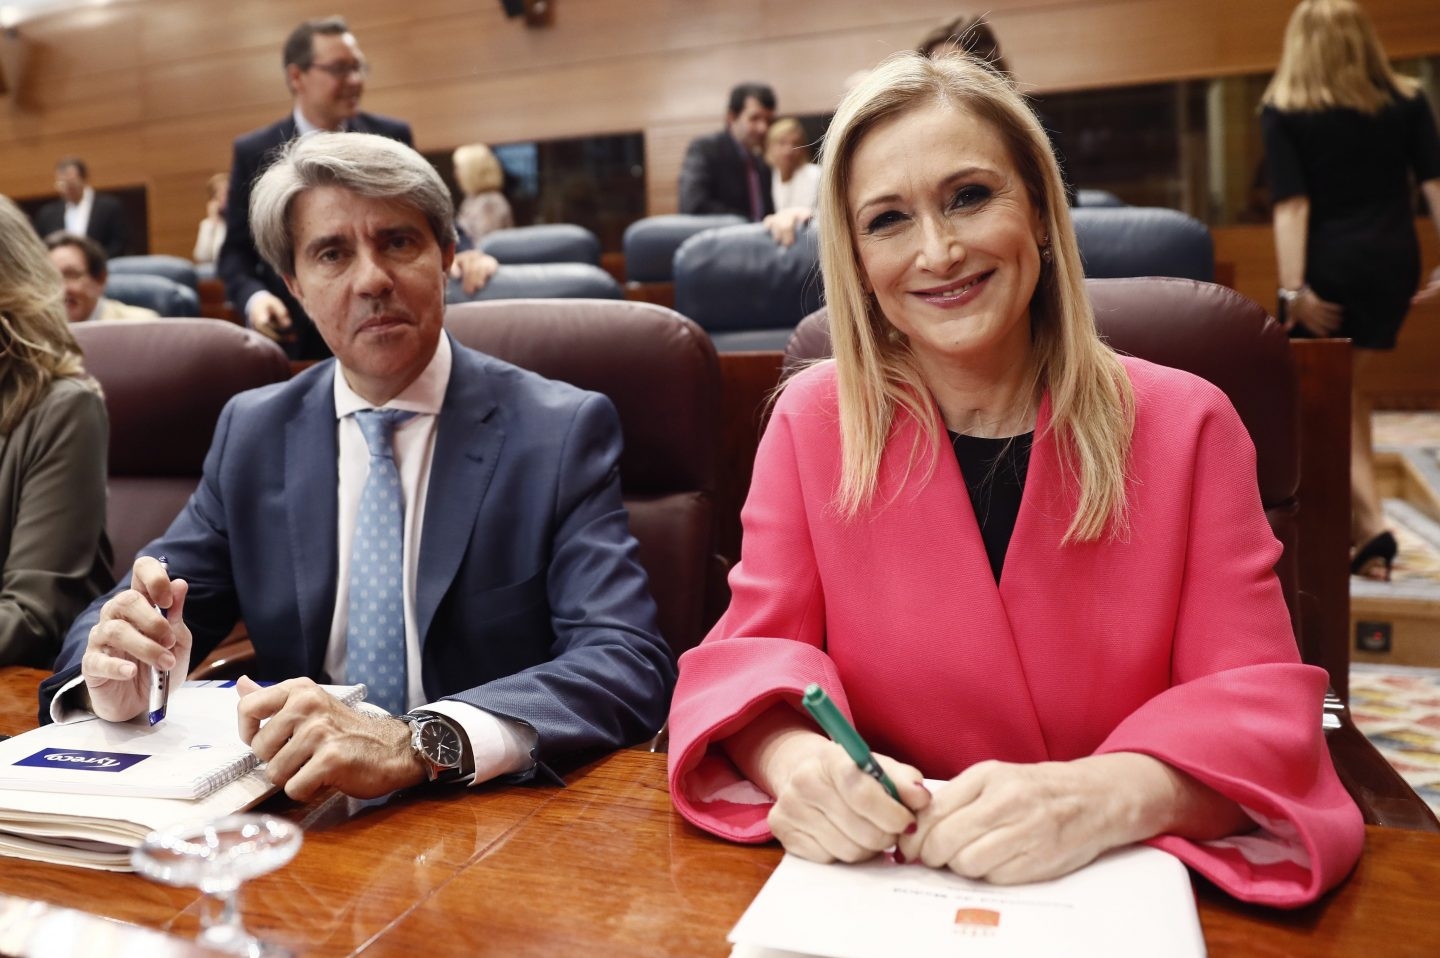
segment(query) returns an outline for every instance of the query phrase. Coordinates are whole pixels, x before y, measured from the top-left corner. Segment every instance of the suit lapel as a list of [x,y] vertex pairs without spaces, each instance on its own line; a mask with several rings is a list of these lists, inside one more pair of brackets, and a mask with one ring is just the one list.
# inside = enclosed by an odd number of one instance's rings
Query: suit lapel
[[317,675],[322,671],[333,615],[338,564],[336,531],[338,520],[338,446],[333,387],[336,366],[332,360],[318,376],[303,398],[299,414],[286,424],[284,469],[287,494],[287,528],[292,558],[301,631],[305,645],[308,674]]
[[480,507],[493,477],[505,434],[493,417],[499,405],[485,371],[481,355],[452,342],[454,362],[438,422],[422,531],[415,600],[416,622],[423,648],[440,602],[454,578],[467,551]]

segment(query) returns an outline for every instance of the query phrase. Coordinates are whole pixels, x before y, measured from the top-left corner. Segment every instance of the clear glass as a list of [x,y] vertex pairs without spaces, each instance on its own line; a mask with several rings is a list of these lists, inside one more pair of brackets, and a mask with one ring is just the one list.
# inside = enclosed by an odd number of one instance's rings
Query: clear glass
[[253,958],[279,958],[290,955],[288,949],[256,939],[243,927],[238,906],[238,890],[243,882],[283,866],[293,858],[302,843],[302,830],[291,822],[268,815],[238,814],[209,822],[184,824],[150,833],[141,846],[132,851],[132,862],[138,873],[167,884],[199,888],[207,897],[202,915],[201,943],[217,950]]

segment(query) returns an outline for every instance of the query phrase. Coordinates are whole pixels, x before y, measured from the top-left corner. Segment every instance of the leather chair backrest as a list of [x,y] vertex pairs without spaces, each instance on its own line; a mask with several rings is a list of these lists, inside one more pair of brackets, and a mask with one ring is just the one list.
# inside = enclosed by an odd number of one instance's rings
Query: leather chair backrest
[[616,280],[605,270],[587,263],[547,263],[539,264],[501,265],[483,289],[467,297],[457,281],[451,280],[447,287],[447,302],[452,304],[473,301],[524,299],[624,299],[624,291]]
[[166,529],[196,487],[219,415],[226,401],[240,391],[287,379],[291,371],[283,350],[259,334],[220,320],[193,318],[108,323],[96,322],[74,324],[71,328],[85,356],[85,368],[102,386],[110,422],[107,531],[113,547],[116,578],[128,572],[137,553]]
[[198,292],[199,275],[196,264],[189,260],[176,256],[154,254],[150,255],[119,256],[108,260],[108,270],[111,275],[118,274],[131,275],[135,274],[159,276],[176,282]]
[[671,282],[673,278],[673,261],[675,253],[683,242],[697,233],[722,226],[740,225],[747,222],[743,217],[732,214],[667,214],[643,218],[632,223],[624,232],[623,247],[627,282]]
[[492,256],[502,264],[581,263],[598,266],[600,262],[600,242],[593,232],[583,227],[572,224],[542,224],[497,230],[484,236],[477,245],[478,249]]
[[1078,189],[1076,197],[1075,207],[1122,207],[1128,205],[1115,194],[1109,191],[1096,189]]
[[106,297],[134,306],[145,307],[154,310],[162,317],[198,317],[200,312],[199,298],[195,289],[164,277],[144,274],[112,273],[108,277],[104,293]]
[[1105,206],[1087,207],[1082,205],[1071,212],[1086,278],[1107,278],[1166,276],[1213,282],[1215,275],[1213,239],[1207,227],[1196,219],[1176,210],[1156,207]]
[[577,300],[517,300],[455,305],[447,308],[445,326],[462,344],[551,378],[608,395],[618,412],[625,442],[620,464],[622,492],[658,608],[661,631],[677,655],[700,641],[704,633],[705,600],[712,569],[720,400],[720,369],[713,345],[699,328],[671,310],[645,303]]
[[[1155,278],[1091,279],[1086,281],[1099,332],[1116,351],[1196,374],[1223,389],[1244,422],[1256,447],[1258,484],[1267,519],[1285,551],[1276,566],[1298,637],[1299,625],[1297,543],[1300,469],[1298,376],[1287,336],[1261,306],[1229,288],[1183,279]],[[832,355],[827,313],[820,309],[801,322],[787,348],[783,377],[792,374],[802,363]]]
[[[726,337],[732,333],[773,330],[774,348],[782,348],[790,330],[806,315],[819,307],[824,293],[818,265],[817,231],[808,223],[798,230],[796,242],[788,248],[777,244],[763,225],[753,223],[704,231],[689,238],[677,250],[674,261],[676,310],[697,322],[716,339],[717,348],[727,352]],[[765,348],[750,344],[740,348]]]

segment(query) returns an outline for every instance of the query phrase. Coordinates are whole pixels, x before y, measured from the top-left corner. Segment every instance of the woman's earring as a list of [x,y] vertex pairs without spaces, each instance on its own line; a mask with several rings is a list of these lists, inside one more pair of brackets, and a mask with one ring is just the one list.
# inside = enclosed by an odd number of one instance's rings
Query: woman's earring
[[1040,248],[1040,257],[1043,264],[1048,265],[1052,264],[1054,257],[1053,249],[1051,245],[1047,244]]

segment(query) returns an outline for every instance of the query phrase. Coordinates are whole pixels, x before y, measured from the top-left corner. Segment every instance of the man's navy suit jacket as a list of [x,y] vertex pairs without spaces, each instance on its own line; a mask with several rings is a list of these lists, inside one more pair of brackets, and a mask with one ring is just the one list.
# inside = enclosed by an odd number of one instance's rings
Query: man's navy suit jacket
[[[291,296],[282,279],[257,253],[249,221],[249,206],[254,183],[275,160],[281,147],[296,137],[298,131],[292,114],[275,123],[237,138],[234,143],[226,212],[226,235],[216,266],[217,274],[225,284],[227,297],[236,310],[243,312],[252,294],[264,290],[278,296],[287,306],[295,329],[296,343],[285,346],[293,359],[328,358],[330,351],[297,301]],[[348,124],[349,131],[379,134],[413,147],[411,127],[402,121],[360,112]]]
[[[105,251],[108,258],[126,254],[127,232],[123,213],[119,200],[113,196],[95,191],[85,235],[97,242]],[[65,204],[63,200],[56,200],[44,205],[36,214],[35,221],[36,231],[42,238],[53,232],[65,229]]]
[[[709,214],[732,213],[752,220],[748,178],[745,162],[737,142],[726,129],[716,133],[696,138],[689,144],[683,162],[679,185],[679,209],[684,214]],[[770,167],[757,157],[755,162],[764,216],[775,212],[771,190],[772,175]]]
[[[676,675],[672,655],[658,632],[655,610],[621,498],[618,473],[621,438],[618,418],[608,398],[539,376],[451,342],[455,360],[438,422],[422,531],[415,600],[426,700],[454,699],[527,723],[538,731],[537,760],[637,743],[662,726]],[[142,554],[167,556],[171,573],[191,585],[182,615],[195,636],[191,662],[198,663],[243,619],[257,654],[252,676],[279,680],[300,675],[321,679],[334,609],[337,572],[337,432],[332,361],[315,366],[290,381],[239,394],[221,414],[198,488],[166,533]],[[54,676],[41,685],[41,722],[48,721],[50,697],[75,674],[103,602],[130,585],[129,575],[77,619],[64,642]]]

